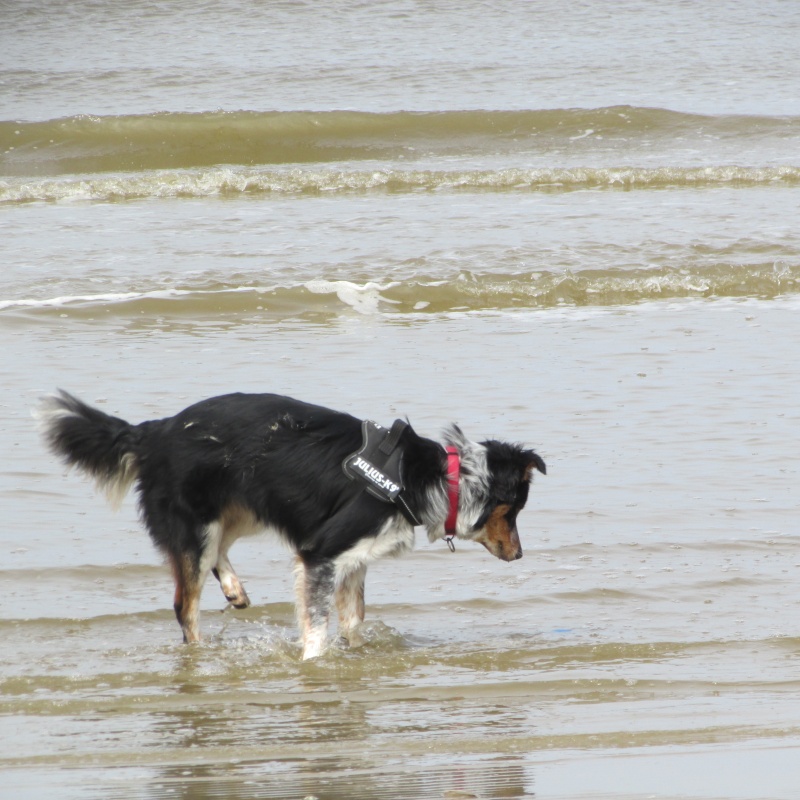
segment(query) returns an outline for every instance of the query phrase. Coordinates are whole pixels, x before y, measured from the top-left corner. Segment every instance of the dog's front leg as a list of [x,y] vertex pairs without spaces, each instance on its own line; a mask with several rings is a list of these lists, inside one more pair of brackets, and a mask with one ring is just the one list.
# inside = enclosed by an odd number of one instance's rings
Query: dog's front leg
[[328,561],[306,562],[299,556],[296,573],[296,587],[298,619],[301,631],[303,648],[303,660],[314,658],[321,654],[326,641],[329,615],[334,592],[334,565]]
[[363,643],[356,631],[358,625],[363,622],[365,614],[365,607],[364,590],[367,567],[363,564],[338,578],[335,593],[336,603],[339,619],[339,627],[341,635],[346,639],[351,647],[358,647]]

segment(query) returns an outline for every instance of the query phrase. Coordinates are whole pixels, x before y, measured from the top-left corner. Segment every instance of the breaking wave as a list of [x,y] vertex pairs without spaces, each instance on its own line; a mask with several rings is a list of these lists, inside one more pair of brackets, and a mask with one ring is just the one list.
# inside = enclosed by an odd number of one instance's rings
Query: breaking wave
[[154,320],[168,318],[217,319],[221,317],[266,319],[336,314],[348,310],[366,314],[401,315],[569,306],[620,306],[655,300],[698,298],[774,297],[800,293],[800,265],[767,263],[739,265],[724,263],[712,267],[619,269],[475,275],[465,272],[449,279],[436,280],[420,276],[399,280],[354,282],[343,280],[316,279],[293,285],[218,285],[214,288],[172,287],[151,290],[0,300],[0,315],[51,316],[91,319],[99,316]]
[[85,178],[33,180],[20,179],[0,180],[0,204],[77,201],[119,201],[149,198],[199,198],[251,194],[302,194],[370,192],[462,191],[525,191],[560,192],[584,189],[636,190],[693,187],[781,185],[794,186],[800,184],[800,166],[761,167],[718,166],[710,167],[521,169],[436,171],[386,169],[363,171],[308,169],[279,170],[218,168],[202,170],[159,171],[149,173]]
[[366,160],[394,161],[424,157],[464,157],[556,151],[583,142],[620,142],[624,151],[660,140],[702,139],[707,141],[772,139],[791,144],[798,136],[798,118],[737,115],[708,116],[657,109],[620,106],[607,108],[512,111],[409,112],[381,113],[334,111],[167,113],[108,117],[82,116],[40,121],[0,121],[0,173],[9,176],[36,176],[188,169],[221,165],[245,166],[325,163]]

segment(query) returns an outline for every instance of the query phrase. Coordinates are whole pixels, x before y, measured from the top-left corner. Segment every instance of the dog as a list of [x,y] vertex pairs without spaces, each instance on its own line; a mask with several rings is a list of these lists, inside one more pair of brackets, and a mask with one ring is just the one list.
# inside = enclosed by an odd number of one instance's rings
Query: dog
[[174,610],[186,643],[199,641],[199,599],[209,571],[216,577],[228,602],[240,609],[251,603],[229,560],[228,551],[237,538],[265,530],[275,531],[296,554],[296,604],[304,660],[319,656],[325,647],[330,610],[335,602],[341,637],[351,643],[365,613],[364,588],[367,565],[377,558],[400,555],[413,547],[415,525],[425,526],[430,542],[443,538],[454,551],[453,538],[478,542],[498,558],[508,562],[523,557],[515,519],[526,503],[533,470],[546,474],[545,461],[530,448],[494,440],[472,443],[454,423],[445,430],[445,446],[417,434],[408,423],[397,419],[390,430],[344,413],[275,394],[228,394],[200,401],[172,417],[132,424],[88,405],[63,390],[44,399],[37,413],[46,443],[66,463],[91,476],[116,508],[135,482],[141,518],[155,546],[166,555],[175,581]]

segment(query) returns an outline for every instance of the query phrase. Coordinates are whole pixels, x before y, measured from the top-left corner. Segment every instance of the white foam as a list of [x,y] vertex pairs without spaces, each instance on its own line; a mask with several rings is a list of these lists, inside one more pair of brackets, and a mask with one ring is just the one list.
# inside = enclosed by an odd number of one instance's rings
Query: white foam
[[309,292],[316,294],[336,294],[341,301],[360,313],[365,314],[371,314],[378,313],[380,302],[392,303],[396,304],[400,301],[391,300],[381,295],[381,293],[400,284],[396,282],[381,284],[371,282],[361,285],[344,280],[333,281],[321,279],[316,279],[303,284]]
[[71,295],[51,298],[37,299],[30,299],[0,300],[0,310],[12,308],[36,308],[59,307],[74,305],[98,305],[146,299],[166,299],[189,296],[244,293],[262,293],[274,291],[276,287],[264,287],[238,287],[219,290],[192,290],[172,289],[143,292],[106,293],[90,295]]
[[111,294],[66,296],[42,299],[32,299],[0,300],[0,310],[11,308],[37,308],[66,306],[71,304],[86,303],[90,304],[108,302],[119,302],[144,296],[140,293],[117,293]]

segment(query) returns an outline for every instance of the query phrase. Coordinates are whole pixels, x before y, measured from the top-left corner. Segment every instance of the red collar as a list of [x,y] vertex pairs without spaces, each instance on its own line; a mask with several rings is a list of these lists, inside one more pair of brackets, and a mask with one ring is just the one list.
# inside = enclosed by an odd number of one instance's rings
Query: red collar
[[456,532],[456,523],[458,511],[460,473],[460,460],[457,448],[453,446],[446,447],[447,457],[447,476],[448,492],[449,512],[445,524],[445,531],[448,544],[452,545],[452,539]]

